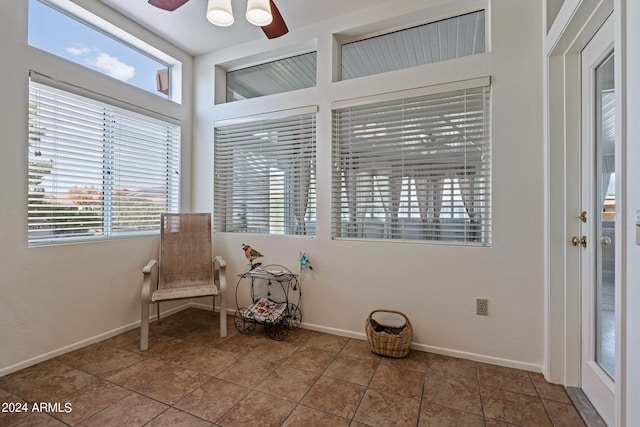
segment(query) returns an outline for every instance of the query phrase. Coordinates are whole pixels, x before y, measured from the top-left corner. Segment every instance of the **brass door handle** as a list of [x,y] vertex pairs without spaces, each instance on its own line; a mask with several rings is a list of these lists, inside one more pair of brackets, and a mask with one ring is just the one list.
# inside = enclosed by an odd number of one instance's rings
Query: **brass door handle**
[[586,236],[581,236],[583,237],[579,238],[577,236],[573,236],[575,237],[572,237],[571,242],[573,246],[578,246],[578,244],[581,244],[583,248],[586,248],[587,246],[587,240]]

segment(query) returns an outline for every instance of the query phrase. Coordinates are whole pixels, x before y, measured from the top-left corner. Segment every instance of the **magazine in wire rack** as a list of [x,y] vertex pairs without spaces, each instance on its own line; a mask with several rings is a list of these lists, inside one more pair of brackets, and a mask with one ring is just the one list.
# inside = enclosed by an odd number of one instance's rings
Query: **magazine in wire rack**
[[287,306],[286,302],[277,303],[266,298],[262,297],[260,299],[248,307],[244,315],[247,319],[253,319],[259,322],[264,322],[277,323],[284,314],[286,310]]

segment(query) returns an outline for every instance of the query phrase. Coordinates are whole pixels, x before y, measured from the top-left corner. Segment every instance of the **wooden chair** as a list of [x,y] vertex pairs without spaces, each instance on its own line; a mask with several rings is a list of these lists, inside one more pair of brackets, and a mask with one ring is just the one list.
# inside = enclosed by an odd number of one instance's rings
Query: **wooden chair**
[[[160,317],[160,301],[176,300],[206,296],[213,296],[213,309],[215,313],[215,297],[220,296],[220,337],[225,337],[227,333],[226,303],[225,299],[226,281],[226,263],[220,256],[212,257],[211,236],[211,215],[207,213],[195,213],[193,214],[161,214],[161,232],[159,261],[151,260],[143,269],[143,278],[141,307],[142,317],[140,347],[142,351],[148,350],[149,320],[149,303],[157,303],[158,321]],[[155,290],[151,293],[151,286],[155,284]]]

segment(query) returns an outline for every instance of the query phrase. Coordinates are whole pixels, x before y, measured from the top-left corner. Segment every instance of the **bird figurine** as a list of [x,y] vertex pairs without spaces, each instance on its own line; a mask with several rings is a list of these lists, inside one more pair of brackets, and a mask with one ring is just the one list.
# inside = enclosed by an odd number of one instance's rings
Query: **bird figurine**
[[245,254],[245,256],[249,261],[252,269],[257,267],[261,265],[261,263],[254,263],[254,261],[258,258],[263,256],[260,252],[252,248],[248,245],[244,244],[242,244],[242,248]]
[[304,268],[308,268],[310,270],[312,270],[313,269],[310,263],[310,261],[306,254],[304,252],[300,252],[300,256],[299,260],[300,262],[300,266],[301,272]]

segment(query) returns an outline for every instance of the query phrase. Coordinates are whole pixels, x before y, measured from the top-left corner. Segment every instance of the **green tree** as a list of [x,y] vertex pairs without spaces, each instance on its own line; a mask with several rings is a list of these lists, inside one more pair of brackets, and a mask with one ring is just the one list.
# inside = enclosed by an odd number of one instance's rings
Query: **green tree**
[[35,217],[44,215],[42,211],[46,210],[46,202],[42,201],[45,196],[45,188],[41,185],[45,177],[51,173],[54,161],[42,159],[42,154],[40,150],[40,143],[43,137],[46,133],[46,129],[39,125],[39,117],[36,105],[30,105],[29,112],[28,145],[28,191],[29,217]]
[[52,194],[47,194],[46,188],[43,184],[47,176],[52,174],[54,167],[54,160],[44,158],[41,148],[41,143],[48,133],[45,126],[41,125],[39,113],[35,105],[31,105],[29,111],[28,146],[28,206],[29,226],[30,230],[40,230],[45,229],[52,230],[56,234],[92,234],[102,230],[102,191],[92,187],[82,189],[75,187],[69,190],[70,202],[58,199]]

